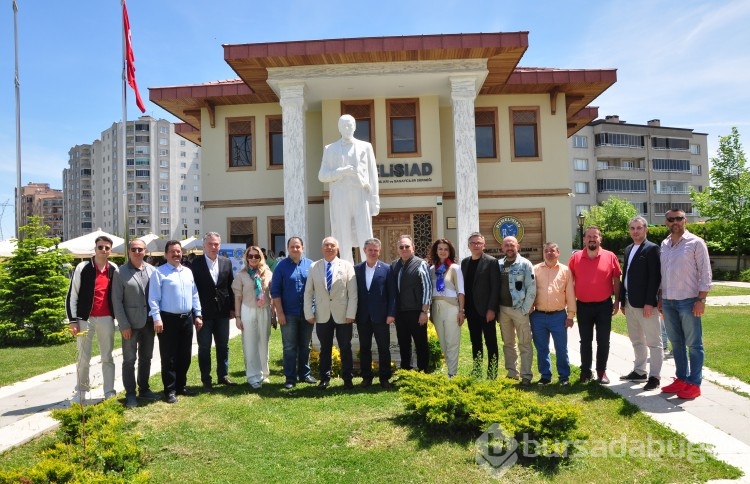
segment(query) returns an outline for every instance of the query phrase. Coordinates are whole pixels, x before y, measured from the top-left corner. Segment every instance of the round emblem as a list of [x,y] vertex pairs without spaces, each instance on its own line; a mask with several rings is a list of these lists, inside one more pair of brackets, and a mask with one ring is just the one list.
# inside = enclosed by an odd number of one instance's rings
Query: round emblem
[[493,224],[493,235],[496,241],[502,244],[503,239],[506,237],[511,236],[515,237],[518,241],[520,243],[524,235],[524,230],[523,225],[518,218],[511,216],[503,216]]

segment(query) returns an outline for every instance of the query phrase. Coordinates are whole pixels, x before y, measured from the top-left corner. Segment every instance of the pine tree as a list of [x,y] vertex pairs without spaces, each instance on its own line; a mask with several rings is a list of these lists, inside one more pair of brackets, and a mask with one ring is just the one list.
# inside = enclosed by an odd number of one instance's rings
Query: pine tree
[[28,225],[19,228],[22,236],[18,243],[14,256],[7,259],[0,264],[0,346],[14,346],[57,343],[70,341],[72,337],[66,332],[65,317],[65,299],[69,282],[66,276],[72,259],[69,255],[62,254],[56,247],[60,240],[46,237],[46,233],[49,227],[41,224],[41,217],[30,217]]

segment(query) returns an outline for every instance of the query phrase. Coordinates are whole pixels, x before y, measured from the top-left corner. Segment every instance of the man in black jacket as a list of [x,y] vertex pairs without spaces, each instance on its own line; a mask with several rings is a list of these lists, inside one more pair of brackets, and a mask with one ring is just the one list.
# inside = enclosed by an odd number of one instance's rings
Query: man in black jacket
[[197,332],[198,350],[198,360],[204,389],[208,390],[212,389],[211,364],[211,346],[213,337],[216,348],[217,372],[218,384],[235,385],[228,377],[229,337],[229,320],[234,317],[234,296],[231,286],[234,278],[231,261],[227,258],[219,255],[221,236],[216,232],[209,232],[203,237],[204,247],[204,256],[195,258],[190,267],[193,273],[201,304],[203,321],[203,327]]
[[[637,381],[647,380],[644,390],[654,390],[660,386],[660,374],[663,361],[663,351],[661,337],[661,329],[657,307],[657,293],[661,283],[660,247],[647,240],[648,224],[643,217],[637,216],[629,221],[629,232],[633,242],[625,250],[620,299],[622,303],[621,311],[626,317],[628,332],[635,354],[634,369],[627,375],[621,377],[622,380]],[[646,373],[646,362],[650,361],[650,374]]]
[[74,336],[84,333],[77,338],[78,357],[77,364],[77,384],[71,402],[82,403],[86,394],[90,389],[89,373],[93,336],[97,336],[101,356],[104,392],[104,398],[109,399],[116,395],[114,388],[115,365],[112,354],[114,342],[114,315],[111,292],[113,275],[117,267],[114,263],[108,261],[113,243],[109,237],[101,235],[95,239],[95,255],[91,260],[79,263],[74,271],[66,299],[66,310],[71,332]]

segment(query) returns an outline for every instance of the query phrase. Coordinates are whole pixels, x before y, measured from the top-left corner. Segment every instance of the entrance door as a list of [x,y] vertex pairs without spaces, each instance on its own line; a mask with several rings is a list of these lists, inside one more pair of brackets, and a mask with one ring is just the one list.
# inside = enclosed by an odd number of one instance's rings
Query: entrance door
[[389,263],[398,258],[399,256],[396,246],[399,237],[404,234],[410,234],[412,231],[410,224],[382,225],[376,225],[373,222],[373,235],[382,242],[380,259]]
[[396,245],[399,237],[404,234],[408,234],[413,237],[417,255],[423,257],[432,242],[432,222],[433,214],[429,212],[382,212],[372,219],[373,236],[380,239],[382,244],[380,259],[389,263],[399,257]]

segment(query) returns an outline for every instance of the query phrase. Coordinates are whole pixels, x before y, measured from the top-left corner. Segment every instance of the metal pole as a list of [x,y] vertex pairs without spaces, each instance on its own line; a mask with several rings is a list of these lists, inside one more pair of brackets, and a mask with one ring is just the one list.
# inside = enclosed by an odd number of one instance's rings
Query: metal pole
[[17,239],[20,238],[20,229],[23,210],[23,198],[21,170],[21,135],[20,112],[20,87],[19,66],[18,43],[18,27],[17,20],[18,6],[16,0],[13,0],[12,5],[14,16],[14,37],[15,59],[15,88],[16,142],[16,161],[17,177],[16,200],[16,212],[15,235]]
[[122,137],[120,153],[121,153],[121,169],[120,174],[122,201],[120,219],[124,228],[124,244],[126,255],[129,261],[129,219],[127,193],[127,105],[127,87],[126,34],[124,26],[124,10],[125,0],[121,0],[122,34]]

